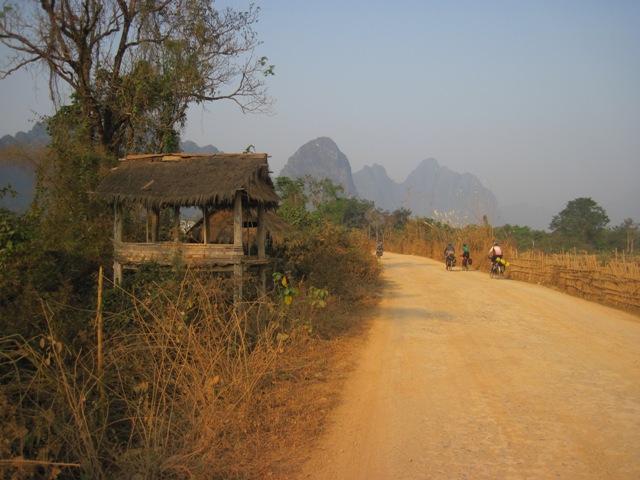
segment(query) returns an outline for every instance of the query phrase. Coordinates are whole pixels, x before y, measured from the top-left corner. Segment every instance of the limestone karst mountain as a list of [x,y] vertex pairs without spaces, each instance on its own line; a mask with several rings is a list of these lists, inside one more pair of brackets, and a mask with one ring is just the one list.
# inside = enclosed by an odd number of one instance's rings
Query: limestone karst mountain
[[465,225],[469,223],[481,223],[485,215],[490,223],[494,223],[499,215],[497,200],[493,193],[483,186],[477,177],[469,173],[459,173],[442,166],[435,159],[431,158],[422,161],[407,177],[400,185],[403,197],[402,202],[416,215],[446,220],[453,225]]
[[353,173],[353,179],[360,197],[366,199],[374,201],[376,207],[391,211],[401,207],[403,199],[402,190],[399,184],[389,177],[385,168],[377,163],[371,166],[365,166],[360,171]]
[[351,167],[348,159],[339,149],[333,140],[327,137],[320,137],[303,144],[291,157],[281,171],[279,176],[285,176],[291,178],[299,178],[310,175],[317,179],[327,178],[344,187],[344,197],[357,197],[358,193],[353,182]]
[[401,208],[408,208],[414,215],[426,217],[440,218],[457,225],[481,222],[484,215],[490,220],[495,219],[498,213],[497,199],[474,175],[467,173],[461,174],[439,165],[435,159],[423,160],[402,183],[397,183],[388,176],[384,167],[380,165],[366,166],[361,170],[352,174],[349,161],[332,140],[326,137],[320,137],[305,144],[290,158],[279,175],[293,178],[300,178],[306,175],[310,175],[318,179],[329,178],[335,183],[343,185],[345,189],[344,195],[373,201],[377,207],[391,211]]

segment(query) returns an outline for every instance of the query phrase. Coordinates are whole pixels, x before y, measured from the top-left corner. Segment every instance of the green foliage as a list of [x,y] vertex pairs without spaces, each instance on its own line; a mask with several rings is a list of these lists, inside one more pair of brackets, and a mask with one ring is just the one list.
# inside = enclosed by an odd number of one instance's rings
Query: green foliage
[[286,269],[290,270],[295,278],[302,279],[314,286],[328,290],[331,294],[344,298],[352,298],[356,300],[368,294],[367,289],[378,280],[379,266],[371,252],[370,246],[367,239],[358,233],[337,225],[326,222],[322,226],[310,228],[306,230],[288,245],[285,257]]
[[25,249],[26,238],[26,234],[24,230],[20,229],[20,217],[16,214],[4,208],[0,208],[0,269],[4,271],[12,260]]
[[568,243],[572,244],[581,248],[592,248],[599,247],[604,229],[609,222],[609,218],[603,208],[590,198],[582,197],[570,201],[565,208],[558,215],[554,216],[550,224],[550,229],[558,236]]
[[101,180],[101,173],[115,165],[115,158],[104,153],[100,147],[90,140],[90,130],[78,104],[74,102],[71,106],[64,107],[47,122],[52,139],[52,143],[38,170],[35,204],[39,210],[40,222],[37,239],[40,249],[70,252],[73,255],[87,256],[90,262],[109,264],[111,245],[112,215],[104,206],[92,201],[90,194]]
[[301,228],[309,227],[313,221],[310,214],[307,210],[306,205],[308,201],[308,197],[305,191],[305,184],[303,179],[293,179],[286,177],[278,177],[275,182],[275,187],[276,191],[282,199],[278,212],[279,215],[292,225]]
[[508,240],[516,248],[521,251],[532,250],[530,249],[539,248],[544,245],[544,241],[547,236],[546,232],[539,230],[532,229],[527,226],[522,226],[505,224],[501,227],[494,229],[496,238],[503,241]]
[[370,224],[369,213],[375,208],[373,202],[354,198],[342,198],[343,187],[326,178],[319,180],[309,175],[301,178],[293,179],[286,177],[278,177],[275,184],[276,190],[282,199],[278,212],[283,218],[293,225],[303,228],[320,227],[325,221],[350,228],[362,228]]
[[322,205],[312,213],[314,217],[320,219],[349,228],[362,228],[367,226],[368,222],[366,217],[367,213],[374,208],[374,203],[371,201],[352,198],[337,198]]
[[640,225],[636,223],[630,218],[626,218],[621,224],[610,229],[605,232],[605,240],[607,248],[611,250],[628,253],[630,254],[634,253],[636,243],[640,240]]
[[308,300],[311,306],[312,307],[321,308],[325,308],[327,300],[330,294],[328,290],[310,286],[308,290]]
[[290,285],[288,281],[286,276],[279,272],[275,272],[272,274],[272,278],[275,285],[284,305],[289,306],[292,302],[294,297],[298,295],[298,290]]
[[393,211],[390,215],[390,222],[393,226],[394,229],[400,230],[404,228],[404,227],[409,221],[412,214],[411,210],[403,207]]
[[323,205],[337,200],[341,196],[344,191],[344,186],[336,184],[329,178],[317,179],[311,175],[305,175],[303,179],[305,191],[307,192],[309,201],[314,210],[318,210]]

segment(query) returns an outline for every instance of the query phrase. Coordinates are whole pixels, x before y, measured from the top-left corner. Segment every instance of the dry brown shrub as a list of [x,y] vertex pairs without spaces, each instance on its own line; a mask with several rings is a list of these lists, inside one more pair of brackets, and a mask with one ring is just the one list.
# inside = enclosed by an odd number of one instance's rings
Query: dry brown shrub
[[[335,341],[333,335],[364,326],[363,318],[349,305],[349,317],[338,301],[329,301],[323,310],[312,305],[305,282],[299,283],[299,294],[290,307],[265,297],[235,306],[220,300],[225,294],[218,283],[187,275],[176,288],[147,288],[132,296],[129,310],[105,316],[106,337],[100,348],[91,338],[77,339],[77,345],[64,345],[57,340],[57,328],[65,319],[56,319],[44,303],[40,306],[50,330],[30,340],[14,337],[0,339],[0,433],[0,477],[20,479],[33,478],[262,478],[272,473],[277,478],[295,470],[298,460],[290,458],[291,451],[303,451],[308,439],[320,429],[326,415],[337,400],[335,359],[346,354],[345,343]],[[333,321],[341,326],[322,327]],[[317,333],[324,327],[322,338]]]
[[[135,329],[114,330],[103,344],[104,370],[100,377],[95,362],[97,352],[74,352],[55,340],[54,319],[49,317],[50,332],[47,336],[26,341],[19,339],[3,344],[2,373],[2,398],[12,406],[12,415],[3,419],[2,429],[11,434],[10,446],[5,444],[3,452],[5,474],[11,469],[14,477],[24,465],[21,459],[28,457],[55,463],[76,464],[75,476],[83,472],[91,478],[187,478],[200,475],[206,478],[225,477],[241,465],[251,433],[256,428],[251,419],[251,411],[264,385],[274,373],[280,347],[276,332],[281,314],[278,309],[265,309],[260,324],[249,324],[249,314],[211,302],[215,296],[205,284],[185,286],[176,297],[160,290],[152,297],[133,299]],[[247,311],[258,308],[257,304],[247,306]]]
[[329,223],[320,228],[307,230],[287,246],[287,264],[284,269],[289,270],[296,281],[302,281],[306,284],[319,288],[327,289],[332,295],[348,301],[357,302],[366,298],[370,293],[372,287],[379,277],[380,267],[371,251],[371,246],[369,241],[361,232],[353,231]]

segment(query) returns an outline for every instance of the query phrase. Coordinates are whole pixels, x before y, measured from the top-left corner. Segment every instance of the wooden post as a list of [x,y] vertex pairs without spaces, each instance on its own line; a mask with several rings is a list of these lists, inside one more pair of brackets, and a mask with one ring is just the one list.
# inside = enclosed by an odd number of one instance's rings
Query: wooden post
[[173,241],[178,242],[180,238],[180,207],[175,205],[174,210],[174,233],[175,237]]
[[104,406],[105,392],[103,380],[103,334],[102,322],[103,320],[102,307],[103,285],[103,269],[101,265],[99,268],[98,289],[96,326],[97,332],[97,370],[99,386],[100,402],[101,406]]
[[210,240],[210,231],[209,212],[209,208],[205,205],[200,208],[202,208],[203,216],[202,235],[204,244],[208,244]]
[[[259,203],[257,213],[257,241],[258,259],[266,259],[266,235],[267,231],[266,224],[266,212],[264,203]],[[259,276],[260,276],[258,288],[261,295],[266,294],[266,269],[264,265],[259,265]]]
[[266,256],[266,233],[265,216],[266,218],[265,206],[262,202],[258,205],[257,216],[257,240],[258,258],[263,260]]
[[159,236],[159,210],[156,206],[151,209],[151,243],[155,243],[158,242]]
[[234,201],[234,246],[243,246],[243,229],[242,206],[242,191],[236,191]]
[[[114,243],[122,243],[123,219],[123,211],[121,203],[116,202],[114,205],[114,237],[113,239]],[[114,259],[113,267],[114,271],[114,284],[119,285],[122,279],[122,265]]]
[[151,220],[152,214],[151,210],[148,206],[146,209],[146,243],[150,243],[151,241]]
[[[242,206],[242,191],[238,190],[235,194],[234,203],[234,247],[240,246],[242,249],[243,241],[243,229]],[[243,267],[241,263],[241,258],[234,258],[234,279],[236,284],[236,288],[234,302],[236,305],[243,299]]]

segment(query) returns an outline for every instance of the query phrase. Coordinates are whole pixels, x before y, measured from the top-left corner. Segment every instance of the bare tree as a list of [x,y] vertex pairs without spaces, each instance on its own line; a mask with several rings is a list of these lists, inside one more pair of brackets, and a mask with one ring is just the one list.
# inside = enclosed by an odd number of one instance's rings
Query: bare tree
[[267,66],[267,58],[255,56],[255,49],[260,43],[253,28],[258,19],[259,8],[251,5],[246,12],[227,8],[216,10],[210,0],[0,0],[0,42],[9,49],[10,55],[0,62],[0,79],[26,67],[41,68],[48,72],[51,99],[57,107],[69,103],[69,92],[91,140],[100,144],[109,152],[118,155],[143,151],[165,151],[175,146],[185,122],[188,106],[193,103],[205,103],[224,99],[233,101],[245,112],[267,112],[272,105],[264,84],[264,75],[273,74],[273,66]]

